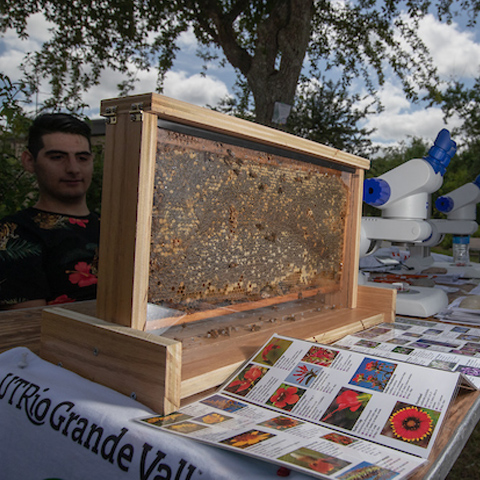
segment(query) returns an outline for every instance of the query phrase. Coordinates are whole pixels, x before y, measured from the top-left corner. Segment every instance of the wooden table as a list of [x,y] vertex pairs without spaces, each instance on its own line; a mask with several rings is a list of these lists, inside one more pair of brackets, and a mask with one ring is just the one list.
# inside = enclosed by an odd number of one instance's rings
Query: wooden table
[[[441,480],[446,477],[466,444],[480,417],[480,391],[471,391],[464,389],[460,389],[459,393],[451,406],[442,431],[436,442],[428,464],[423,467],[410,478],[413,480]],[[19,346],[25,346],[38,355],[40,348],[40,329],[42,308],[28,308],[30,309],[12,310],[0,312],[0,352]],[[89,315],[95,315],[95,301],[67,304],[67,308]]]

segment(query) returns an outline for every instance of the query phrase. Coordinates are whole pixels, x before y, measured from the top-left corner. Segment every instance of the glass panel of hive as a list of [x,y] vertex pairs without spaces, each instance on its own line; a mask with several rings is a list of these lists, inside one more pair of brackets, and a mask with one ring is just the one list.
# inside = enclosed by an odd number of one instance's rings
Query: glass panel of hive
[[320,288],[324,292],[339,290],[341,284],[347,211],[349,202],[349,190],[345,176],[340,170],[261,151],[166,130],[159,128],[154,189],[148,302],[182,310],[194,311],[298,293]]

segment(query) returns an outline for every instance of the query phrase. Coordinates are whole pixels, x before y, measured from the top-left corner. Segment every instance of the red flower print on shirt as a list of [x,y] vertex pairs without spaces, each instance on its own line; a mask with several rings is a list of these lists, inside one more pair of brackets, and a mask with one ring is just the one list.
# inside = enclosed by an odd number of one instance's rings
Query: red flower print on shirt
[[75,300],[68,297],[68,295],[64,294],[60,296],[59,296],[53,300],[49,301],[48,304],[51,305],[67,303],[75,302]]
[[97,279],[96,275],[95,275],[90,272],[91,266],[85,262],[80,262],[75,265],[75,272],[69,271],[69,281],[73,284],[78,284],[79,287],[84,287],[92,285],[97,283]]
[[69,220],[70,224],[75,225],[77,225],[83,228],[86,228],[87,224],[88,222],[89,224],[89,220],[85,219],[85,220],[73,218],[69,217]]

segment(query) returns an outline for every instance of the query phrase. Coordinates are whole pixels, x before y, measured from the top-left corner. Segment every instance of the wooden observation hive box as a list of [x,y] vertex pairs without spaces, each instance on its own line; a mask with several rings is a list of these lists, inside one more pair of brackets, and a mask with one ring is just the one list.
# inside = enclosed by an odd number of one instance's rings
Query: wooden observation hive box
[[370,165],[367,160],[275,130],[154,94],[103,100],[100,112],[107,118],[101,230],[99,276],[96,319],[59,307],[43,311],[41,356],[126,394],[130,394],[158,411],[170,412],[191,397],[219,385],[273,333],[328,342],[376,323],[394,319],[394,291],[357,286],[358,250],[364,170]]

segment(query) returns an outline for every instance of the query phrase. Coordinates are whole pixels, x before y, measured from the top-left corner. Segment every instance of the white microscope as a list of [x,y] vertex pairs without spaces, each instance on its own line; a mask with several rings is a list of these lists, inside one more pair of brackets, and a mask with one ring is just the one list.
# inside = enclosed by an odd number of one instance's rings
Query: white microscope
[[[478,227],[476,220],[476,206],[480,201],[480,175],[472,182],[468,183],[445,195],[436,199],[435,206],[438,211],[446,215],[446,219],[430,219],[428,221],[432,228],[432,235],[422,243],[424,247],[432,247],[438,245],[443,239],[446,234],[452,234],[454,243],[464,244],[467,250],[470,239],[470,236],[477,231]],[[458,258],[454,255],[453,261],[434,262],[432,257],[431,265],[445,269],[448,274],[459,274],[467,278],[480,278],[480,264],[470,263],[468,259],[468,254],[466,259]]]
[[[449,131],[443,128],[438,135],[427,156],[421,159],[413,159],[376,178],[369,178],[364,181],[364,201],[382,211],[381,217],[362,217],[360,247],[360,257],[373,254],[384,241],[397,245],[419,246],[432,235],[432,225],[428,222],[430,195],[441,187],[446,169],[456,151],[456,144],[450,137]],[[433,316],[448,305],[447,295],[440,289],[416,286],[398,293],[396,310],[397,314],[424,317]],[[359,282],[389,288],[397,288],[391,284],[371,283],[361,273]],[[407,270],[413,268],[406,265]]]

